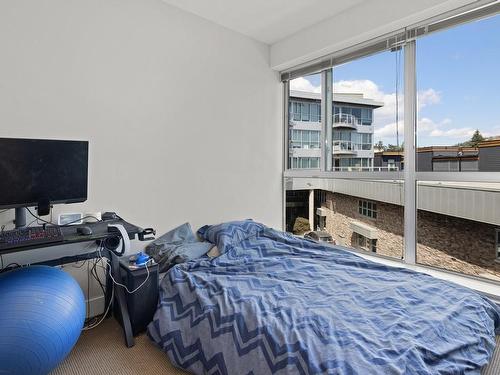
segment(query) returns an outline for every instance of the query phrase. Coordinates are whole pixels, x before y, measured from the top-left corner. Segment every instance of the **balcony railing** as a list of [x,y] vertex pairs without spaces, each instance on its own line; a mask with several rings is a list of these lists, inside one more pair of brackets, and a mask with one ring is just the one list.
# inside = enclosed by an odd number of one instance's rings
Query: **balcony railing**
[[349,141],[333,141],[333,153],[354,153],[354,152],[363,150],[365,151],[369,151],[373,150],[373,145],[370,143],[356,143]]
[[332,167],[333,171],[346,172],[372,172],[395,171],[399,171],[399,169],[397,166],[375,167],[350,166],[348,167]]
[[333,126],[342,127],[347,127],[356,128],[357,126],[362,124],[361,120],[354,116],[349,114],[334,114],[333,117]]

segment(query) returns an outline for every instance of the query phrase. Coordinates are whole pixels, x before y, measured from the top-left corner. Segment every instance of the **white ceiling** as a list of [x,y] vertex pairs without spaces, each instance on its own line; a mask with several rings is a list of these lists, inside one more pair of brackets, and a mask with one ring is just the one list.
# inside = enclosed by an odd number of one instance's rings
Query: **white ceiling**
[[272,44],[316,23],[340,13],[352,7],[369,0],[162,0],[169,4],[204,18],[265,43]]

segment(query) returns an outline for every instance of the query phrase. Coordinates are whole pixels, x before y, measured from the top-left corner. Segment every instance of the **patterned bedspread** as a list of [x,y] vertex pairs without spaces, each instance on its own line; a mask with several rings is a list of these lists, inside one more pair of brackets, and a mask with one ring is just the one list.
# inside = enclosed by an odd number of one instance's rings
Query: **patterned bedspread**
[[260,224],[248,220],[201,228],[201,234],[219,247],[223,254],[215,259],[203,258],[173,267],[161,282],[159,306],[147,333],[168,355],[173,364],[197,374],[391,374],[478,374],[492,355],[495,345],[495,333],[500,334],[500,308],[488,299],[466,288],[409,270],[386,266],[366,260],[340,248],[326,246],[270,229]]

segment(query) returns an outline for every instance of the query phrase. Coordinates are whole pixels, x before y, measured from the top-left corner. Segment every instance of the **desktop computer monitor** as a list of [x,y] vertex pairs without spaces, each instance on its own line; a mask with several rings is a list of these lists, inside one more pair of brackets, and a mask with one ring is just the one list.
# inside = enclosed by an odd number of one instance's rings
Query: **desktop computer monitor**
[[71,203],[82,202],[87,199],[88,156],[88,141],[80,141],[26,139],[0,138],[0,209],[15,208],[63,203]]

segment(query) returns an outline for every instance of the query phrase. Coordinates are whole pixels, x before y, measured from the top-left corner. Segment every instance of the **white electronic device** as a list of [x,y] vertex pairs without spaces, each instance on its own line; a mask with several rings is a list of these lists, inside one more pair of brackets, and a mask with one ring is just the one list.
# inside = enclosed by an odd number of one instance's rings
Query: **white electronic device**
[[58,225],[75,225],[82,224],[83,214],[81,213],[63,213],[58,215]]

